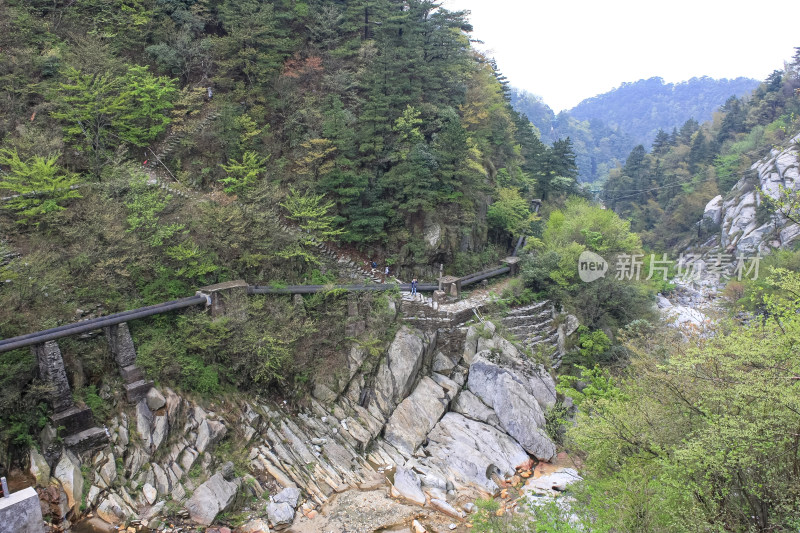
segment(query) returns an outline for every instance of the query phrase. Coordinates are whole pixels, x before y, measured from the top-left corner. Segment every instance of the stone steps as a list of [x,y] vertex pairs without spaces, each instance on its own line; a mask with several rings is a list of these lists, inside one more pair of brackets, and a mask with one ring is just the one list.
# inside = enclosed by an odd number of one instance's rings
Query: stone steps
[[547,300],[539,302],[525,306],[513,309],[507,313],[506,317],[512,317],[529,315],[533,314],[537,311],[541,311],[551,303]]
[[72,435],[86,430],[94,425],[93,415],[91,409],[87,407],[81,407],[73,405],[73,406],[63,411],[56,413],[51,417],[55,428],[64,428],[63,430],[66,435]]
[[64,443],[67,448],[75,452],[79,453],[90,450],[98,449],[104,447],[109,441],[107,432],[103,429],[98,427],[93,427],[69,436],[64,439]]
[[125,385],[126,396],[129,403],[137,403],[146,396],[147,392],[151,389],[154,383],[152,380],[146,380],[142,379]]
[[533,348],[538,346],[547,345],[556,349],[558,345],[558,332],[554,332],[548,336],[539,335],[532,338],[526,339],[523,343],[526,347]]
[[122,377],[126,384],[130,384],[134,383],[138,381],[143,381],[145,378],[143,371],[135,365],[130,365],[120,369],[121,378]]
[[558,331],[553,328],[554,322],[552,304],[548,301],[542,301],[511,310],[501,321],[508,332],[512,335],[528,349],[554,351],[558,349]]
[[536,335],[544,331],[549,331],[554,319],[544,320],[546,321],[505,328],[507,329],[507,331],[518,337],[523,337],[527,338],[532,335]]
[[549,308],[538,313],[522,315],[517,315],[503,318],[502,322],[504,326],[509,327],[524,325],[535,322],[541,322],[552,318],[552,312]]

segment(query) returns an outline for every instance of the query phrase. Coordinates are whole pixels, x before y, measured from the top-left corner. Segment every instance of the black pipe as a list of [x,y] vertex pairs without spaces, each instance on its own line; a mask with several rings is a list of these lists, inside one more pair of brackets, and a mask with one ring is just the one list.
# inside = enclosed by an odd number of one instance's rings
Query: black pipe
[[[94,330],[140,318],[175,310],[208,303],[207,297],[198,295],[173,301],[96,318],[7,339],[0,340],[0,352],[8,351]],[[311,294],[332,290],[345,290],[351,292],[373,292],[394,290],[411,291],[411,284],[373,284],[369,285],[305,285],[276,288],[269,286],[247,286],[247,294]],[[507,266],[474,274],[462,279],[461,285],[465,286],[482,280],[509,272],[511,268]],[[417,284],[417,292],[433,292],[440,287],[436,284]]]
[[476,274],[466,278],[462,279],[461,283],[462,287],[476,282],[506,273],[510,271],[510,267],[505,266],[483,273]]
[[[73,328],[75,325],[93,323],[90,321],[97,321],[113,317],[119,317],[128,315],[142,311],[152,309],[159,309],[164,306],[183,301],[186,298],[153,305],[121,312],[114,314],[69,324],[46,330],[48,332],[55,332]],[[21,340],[41,335],[44,332],[40,331],[11,338],[10,339],[0,340],[0,346],[12,340]]]
[[516,257],[520,248],[523,244],[525,241],[526,237],[523,235],[524,236],[520,236],[518,241],[513,252],[512,257]]
[[0,341],[0,352],[6,351],[42,343],[53,340],[90,331],[140,318],[162,313],[173,310],[185,308],[207,303],[207,298],[203,296],[195,296],[150,307],[89,320],[61,327],[43,331],[33,334],[22,336],[27,338],[16,337]]
[[[397,289],[403,291],[411,291],[411,284],[372,284],[368,285],[300,285],[277,288],[269,286],[248,286],[248,294],[311,294],[334,290],[345,290],[349,292],[372,292],[387,291]],[[417,289],[420,292],[431,292],[439,289],[437,284],[418,284]]]

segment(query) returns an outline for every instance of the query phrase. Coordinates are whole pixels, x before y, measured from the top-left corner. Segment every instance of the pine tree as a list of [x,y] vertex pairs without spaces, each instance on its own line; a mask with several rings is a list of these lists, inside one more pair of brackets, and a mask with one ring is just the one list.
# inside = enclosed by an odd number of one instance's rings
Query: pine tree
[[12,192],[15,196],[6,201],[5,205],[17,213],[17,222],[24,225],[34,221],[37,226],[51,213],[65,210],[64,204],[70,200],[82,197],[76,187],[79,182],[78,176],[67,171],[57,165],[60,154],[47,157],[34,156],[26,160],[21,159],[16,150],[2,149],[0,153],[0,166],[7,166],[7,171],[0,174],[0,189]]
[[653,142],[652,149],[652,154],[658,156],[662,156],[668,151],[672,144],[670,141],[670,136],[663,129],[659,129]]

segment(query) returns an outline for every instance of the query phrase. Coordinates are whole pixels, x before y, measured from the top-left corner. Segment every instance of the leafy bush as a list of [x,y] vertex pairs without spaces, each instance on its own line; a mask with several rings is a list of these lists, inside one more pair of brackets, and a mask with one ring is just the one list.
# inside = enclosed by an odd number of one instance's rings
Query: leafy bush
[[[563,210],[556,210],[551,213],[541,237],[532,243],[522,262],[522,277],[534,296],[548,298],[577,315],[583,325],[593,330],[609,328],[613,331],[636,319],[649,316],[652,312],[653,288],[646,283],[635,280],[617,280],[613,269],[615,254],[643,254],[638,236],[630,231],[630,223],[622,220],[612,211],[603,209],[582,199],[574,198],[568,200]],[[604,277],[589,283],[582,282],[578,275],[578,259],[583,251],[592,251],[604,257],[609,264],[609,269]],[[643,267],[641,279],[647,277]]]
[[[568,445],[583,457],[585,482],[577,489],[574,507],[580,515],[592,517],[598,529],[611,526],[619,530],[669,532],[679,523],[681,531],[793,531],[799,526],[796,511],[800,503],[797,468],[800,453],[795,429],[800,425],[798,388],[794,385],[800,370],[794,347],[800,335],[800,317],[797,313],[800,275],[786,270],[776,270],[770,278],[776,292],[763,298],[770,318],[744,326],[739,323],[721,323],[712,338],[676,342],[674,332],[651,327],[632,327],[626,343],[633,353],[630,369],[613,380],[598,369],[583,371],[580,379],[585,385],[563,393],[572,395],[579,407],[576,425],[567,434]],[[569,378],[564,382],[577,384],[577,378]]]

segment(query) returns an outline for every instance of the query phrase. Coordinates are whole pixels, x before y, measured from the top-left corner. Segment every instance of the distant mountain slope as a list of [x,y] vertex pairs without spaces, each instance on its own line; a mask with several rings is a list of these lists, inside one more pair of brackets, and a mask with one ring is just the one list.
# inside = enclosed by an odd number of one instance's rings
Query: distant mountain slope
[[570,137],[576,158],[580,182],[594,182],[606,175],[610,168],[615,167],[618,161],[623,161],[632,148],[638,143],[625,132],[612,129],[600,120],[580,121],[566,112],[561,112],[556,116],[551,108],[545,104],[540,97],[519,89],[511,89],[510,96],[512,107],[520,113],[526,116],[539,131],[541,140],[548,145],[561,138]]
[[629,135],[639,144],[650,146],[659,128],[668,131],[681,126],[686,120],[693,118],[699,122],[710,120],[714,111],[733,95],[740,97],[748,95],[759,85],[760,81],[743,77],[717,80],[706,76],[678,83],[666,83],[659,77],[622,84],[619,88],[583,101],[569,111],[570,115],[580,121],[600,120],[610,127]]
[[542,141],[549,144],[560,138],[569,137],[572,141],[581,182],[593,182],[605,177],[610,169],[622,162],[636,145],[641,144],[649,147],[660,128],[668,132],[675,128],[679,128],[691,117],[701,122],[711,119],[712,113],[734,95],[738,97],[747,95],[758,86],[759,81],[746,78],[716,80],[708,77],[696,78],[676,84],[664,82],[662,78],[653,78],[622,84],[619,88],[583,101],[571,110],[556,114],[540,97],[520,89],[511,89],[510,94],[512,106],[527,117],[539,130]]

